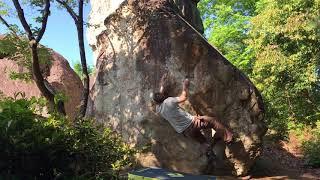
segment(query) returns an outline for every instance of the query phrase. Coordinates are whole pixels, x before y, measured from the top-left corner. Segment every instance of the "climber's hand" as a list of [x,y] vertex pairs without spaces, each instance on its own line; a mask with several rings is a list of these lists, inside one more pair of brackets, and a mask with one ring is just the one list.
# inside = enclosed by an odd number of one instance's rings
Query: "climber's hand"
[[162,93],[164,92],[164,88],[165,87],[161,86],[159,92]]
[[190,83],[189,79],[186,78],[183,82],[184,87],[187,88],[189,87]]
[[183,87],[180,97],[179,95],[178,103],[181,103],[187,100],[189,92],[188,88],[189,86],[189,80],[187,79],[186,78],[183,82]]
[[201,126],[201,120],[197,115],[194,120],[195,122],[194,123],[196,127],[196,128],[200,128]]

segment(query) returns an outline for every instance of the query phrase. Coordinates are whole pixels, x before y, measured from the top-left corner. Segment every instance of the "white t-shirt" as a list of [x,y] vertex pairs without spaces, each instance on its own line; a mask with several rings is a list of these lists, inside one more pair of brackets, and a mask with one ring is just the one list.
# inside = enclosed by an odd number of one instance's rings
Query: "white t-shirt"
[[169,97],[163,101],[164,102],[159,105],[157,105],[156,110],[161,116],[169,122],[176,131],[176,132],[180,133],[182,132],[189,127],[192,122],[193,116],[187,112],[182,109],[178,104],[178,97]]

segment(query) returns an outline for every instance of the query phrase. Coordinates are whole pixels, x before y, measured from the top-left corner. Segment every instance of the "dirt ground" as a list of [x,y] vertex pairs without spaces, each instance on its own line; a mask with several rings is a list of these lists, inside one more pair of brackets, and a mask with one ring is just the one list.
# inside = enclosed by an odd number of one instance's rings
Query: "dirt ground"
[[316,168],[308,167],[304,158],[303,157],[301,149],[301,144],[296,135],[290,133],[288,142],[282,141],[275,143],[271,141],[266,140],[265,142],[263,154],[257,161],[250,173],[252,175],[249,177],[245,177],[244,179],[320,179],[320,168]]
[[[249,173],[249,175],[245,177],[219,176],[215,176],[217,180],[227,180],[250,179],[262,180],[283,179],[301,179],[320,180],[320,168],[313,168],[306,165],[306,161],[303,156],[301,148],[301,142],[298,137],[293,134],[289,134],[289,141],[280,141],[276,143],[272,140],[265,140],[264,144],[264,148],[262,156],[258,159],[253,167]],[[204,179],[202,176],[200,179]]]

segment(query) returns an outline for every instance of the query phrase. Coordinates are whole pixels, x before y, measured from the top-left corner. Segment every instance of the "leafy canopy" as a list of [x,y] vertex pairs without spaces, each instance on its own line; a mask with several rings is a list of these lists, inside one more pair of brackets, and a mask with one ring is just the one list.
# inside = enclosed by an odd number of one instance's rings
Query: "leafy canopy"
[[319,79],[320,33],[319,8],[320,0],[233,0],[229,1],[225,0],[202,0],[199,4],[199,8],[202,14],[205,28],[205,35],[211,44],[217,47],[226,57],[230,61],[236,66],[248,75],[262,93],[267,109],[267,119],[271,129],[276,130],[281,136],[285,136],[290,124],[294,123],[311,124],[315,124],[320,118],[320,86]]
[[248,37],[248,33],[251,29],[251,25],[249,21],[252,16],[255,15],[255,4],[257,0],[243,0],[237,1],[233,0],[229,1],[225,0],[202,0],[199,4],[199,8],[201,12],[205,29],[205,34],[209,42],[220,50],[222,54],[235,65],[242,70],[246,72],[249,72],[251,68],[250,65],[250,61],[253,55],[251,49],[246,46],[245,41]]
[[271,0],[261,0],[257,5],[257,9],[258,15],[251,19],[253,28],[250,32],[250,39],[247,44],[254,49],[255,57],[255,61],[253,65],[253,70],[252,77],[256,85],[262,92],[269,107],[269,113],[271,120],[272,127],[280,130],[286,128],[287,121],[292,121],[312,124],[320,119],[319,78],[319,67],[320,51],[319,47],[320,39],[319,27],[320,0],[289,0],[285,1]]

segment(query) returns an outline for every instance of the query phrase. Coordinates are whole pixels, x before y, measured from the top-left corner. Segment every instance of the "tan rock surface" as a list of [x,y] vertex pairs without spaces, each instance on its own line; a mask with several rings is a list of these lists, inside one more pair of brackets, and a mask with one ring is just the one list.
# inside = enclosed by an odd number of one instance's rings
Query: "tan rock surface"
[[[224,174],[222,173],[241,175],[246,174],[261,152],[262,137],[267,130],[263,118],[264,109],[261,96],[250,80],[230,63],[197,32],[171,11],[171,5],[164,0],[149,0],[143,1],[131,0],[125,2],[112,14],[105,18],[105,29],[96,37],[97,32],[91,34],[97,41],[91,45],[98,56],[96,75],[91,93],[91,101],[88,113],[101,122],[110,125],[121,134],[125,140],[138,148],[146,148],[148,152],[140,154],[137,161],[143,166],[158,166],[182,172],[197,174],[207,173],[214,174]],[[176,133],[169,123],[155,113],[151,98],[152,93],[159,89],[159,81],[167,73],[166,87],[169,91],[169,95],[176,96],[180,93],[182,80],[187,76],[191,81],[191,88],[189,102],[184,105],[191,113],[205,115],[216,116],[233,130],[236,142],[226,147],[222,152],[227,158],[221,161],[211,160],[204,156],[199,156],[200,144]],[[91,0],[93,8],[105,5],[96,0]]]

